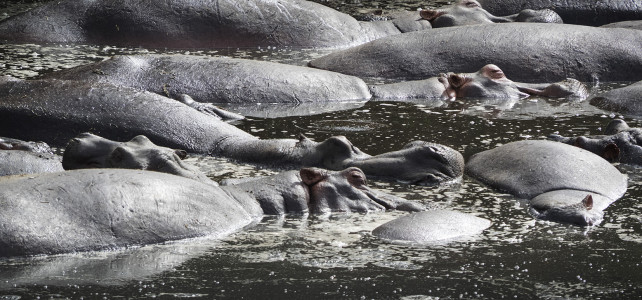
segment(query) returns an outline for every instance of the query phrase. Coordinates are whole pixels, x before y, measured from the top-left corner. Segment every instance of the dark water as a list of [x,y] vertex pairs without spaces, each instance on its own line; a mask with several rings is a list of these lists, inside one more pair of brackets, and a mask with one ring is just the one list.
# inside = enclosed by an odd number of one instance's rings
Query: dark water
[[[257,226],[220,240],[200,239],[114,251],[0,260],[0,299],[65,298],[258,298],[373,298],[434,299],[439,298],[530,299],[639,298],[642,294],[642,235],[642,170],[638,167],[619,165],[620,170],[629,176],[629,193],[606,209],[604,222],[596,227],[584,228],[534,220],[526,211],[525,200],[491,190],[466,177],[459,183],[442,187],[421,187],[371,180],[371,185],[403,197],[418,201],[432,208],[447,208],[487,218],[494,224],[481,235],[462,240],[424,246],[397,245],[381,241],[369,234],[373,228],[403,214],[398,212],[299,217],[267,217]],[[267,104],[247,120],[237,123],[239,127],[263,138],[295,137],[302,133],[318,141],[333,135],[344,135],[364,151],[373,154],[399,149],[404,144],[417,139],[438,142],[460,150],[466,156],[516,140],[541,139],[554,132],[564,135],[597,134],[616,114],[597,109],[584,102],[530,98],[511,102],[459,101],[445,104],[428,101],[351,103],[339,108],[307,108],[302,110],[322,112],[311,115],[264,118],[256,116],[272,114]],[[0,46],[0,73],[29,78],[45,73],[103,59],[114,54],[164,51],[91,46],[4,45]],[[268,60],[301,65],[325,52],[295,49],[258,49],[190,51],[199,55],[223,55]],[[215,179],[266,174],[275,172],[207,157],[191,157],[189,161],[199,166]],[[413,8],[413,1],[368,2],[368,6],[356,0],[330,3],[360,9],[377,9],[388,3]],[[593,92],[619,86],[623,83],[601,83]],[[639,118],[623,117],[630,125],[641,126]]]

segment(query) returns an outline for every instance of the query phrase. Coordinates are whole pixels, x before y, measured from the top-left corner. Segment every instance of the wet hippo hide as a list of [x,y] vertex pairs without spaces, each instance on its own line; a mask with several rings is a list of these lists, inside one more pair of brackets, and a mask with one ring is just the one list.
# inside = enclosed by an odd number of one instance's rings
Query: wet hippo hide
[[372,231],[373,235],[386,240],[416,243],[428,243],[449,241],[463,237],[477,234],[490,227],[491,221],[468,214],[449,210],[432,210],[428,211],[414,213],[403,216],[379,226]]
[[642,31],[629,29],[609,28],[599,28],[575,25],[531,23],[509,23],[441,28],[386,37],[355,47],[344,50],[340,50],[309,62],[310,66],[351,75],[396,78],[400,77],[422,79],[450,71],[463,72],[473,72],[490,63],[500,66],[508,78],[518,81],[529,82],[549,82],[563,80],[568,77],[583,81],[593,81],[598,79],[604,81],[629,81],[642,79]]
[[93,169],[15,176],[0,177],[0,202],[3,208],[0,212],[0,219],[3,225],[0,236],[0,256],[46,254],[109,249],[134,245],[140,245],[200,236],[222,236],[240,230],[258,220],[259,216],[248,213],[254,209],[242,206],[253,204],[249,202],[241,204],[218,187],[182,177],[162,173],[119,169]]
[[40,173],[51,172],[58,172],[63,171],[60,157],[52,154],[44,153],[37,153],[29,151],[19,150],[0,150],[0,176]]
[[[319,4],[307,1],[289,0],[274,1],[266,0],[237,1],[233,0],[103,0],[68,0],[51,2],[20,15],[15,16],[0,24],[0,38],[14,42],[59,43],[78,43],[169,48],[206,48],[276,46],[315,47],[332,47],[356,45],[388,35],[401,33],[391,21],[373,22],[360,22],[348,15]],[[429,24],[407,26],[413,29],[431,28]],[[420,24],[428,21],[415,21]]]
[[575,0],[567,1],[569,0],[478,0],[486,10],[494,14],[507,14],[524,9],[551,9],[560,15],[565,23],[597,26],[618,21],[642,19],[642,2],[635,0],[607,0],[597,1]]
[[600,108],[627,114],[642,116],[642,103],[640,102],[642,99],[642,80],[628,86],[614,89],[597,95],[588,100],[591,104]]
[[624,28],[631,29],[642,30],[642,20],[635,20],[631,21],[624,21],[611,23],[604,25],[600,26],[603,28]]
[[[29,140],[40,140],[60,146],[82,132],[91,132],[113,140],[129,139],[137,135],[144,135],[158,145],[195,153],[214,155],[281,168],[289,167],[314,166],[334,170],[342,170],[351,166],[359,167],[364,166],[367,174],[411,183],[434,184],[455,179],[463,175],[463,158],[459,152],[443,145],[418,143],[397,151],[371,156],[361,151],[342,136],[331,137],[320,143],[303,137],[296,139],[259,139],[231,125],[176,101],[153,93],[107,84],[60,80],[8,80],[5,76],[5,81],[0,84],[0,94],[5,96],[0,99],[0,135]],[[392,164],[396,166],[392,169],[388,168]]]
[[360,100],[370,99],[367,85],[359,78],[321,70],[276,63],[234,58],[181,55],[136,55],[134,56],[116,56],[104,61],[48,74],[42,78],[51,79],[80,80],[94,82],[103,82],[145,90],[176,99],[185,93],[198,102],[223,103],[291,103]]
[[[546,218],[549,210],[561,210],[562,214],[549,214],[563,217],[561,218],[548,217],[554,221],[573,223],[580,225],[593,225],[601,222],[601,210],[624,194],[627,187],[627,177],[605,160],[591,152],[565,144],[548,141],[518,141],[475,154],[467,161],[466,168],[467,174],[494,188],[514,195],[521,198],[532,199],[531,211],[536,217]],[[543,197],[537,200],[532,198]]]

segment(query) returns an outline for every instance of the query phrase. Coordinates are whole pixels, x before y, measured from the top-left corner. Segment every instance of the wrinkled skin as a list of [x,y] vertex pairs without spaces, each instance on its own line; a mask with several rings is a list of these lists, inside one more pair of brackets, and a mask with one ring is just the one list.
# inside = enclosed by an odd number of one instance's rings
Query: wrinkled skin
[[594,153],[610,162],[618,162],[622,163],[642,165],[642,129],[638,128],[630,128],[626,122],[622,120],[617,119],[611,121],[605,129],[605,135],[570,137],[565,137],[558,135],[550,135],[549,139],[578,147]]
[[627,86],[614,89],[597,95],[589,99],[590,103],[595,106],[604,109],[638,116],[642,116],[642,104],[639,99],[642,99],[642,81],[640,81]]
[[477,73],[449,73],[424,80],[403,82],[391,84],[377,85],[370,87],[373,97],[384,99],[407,98],[437,98],[441,100],[454,100],[458,98],[483,98],[506,99],[520,99],[533,95],[558,98],[565,97],[583,99],[587,97],[588,91],[585,85],[576,80],[568,78],[564,81],[551,84],[531,84],[515,82],[508,79],[500,68],[495,65],[490,64],[481,68]]
[[360,22],[348,15],[319,4],[307,1],[291,0],[272,1],[262,0],[237,1],[233,0],[175,0],[171,1],[139,0],[64,0],[48,3],[0,23],[0,39],[13,42],[44,43],[75,43],[142,47],[151,48],[206,48],[283,46],[302,47],[338,47],[356,45],[385,36],[400,33],[404,30],[420,30],[430,28],[430,23],[415,16],[404,16],[400,22],[387,21],[377,22]]
[[551,10],[546,9],[537,11],[533,10],[525,10],[517,14],[505,16],[495,16],[483,9],[480,3],[475,0],[460,0],[453,5],[441,7],[438,9],[428,9],[420,11],[420,16],[424,19],[430,21],[433,28],[457,26],[482,24],[487,23],[529,22],[554,23],[562,23],[561,17]]
[[[525,141],[511,143],[473,155],[466,163],[466,174],[496,189],[530,200],[532,213],[535,217],[553,221],[588,226],[598,224],[601,220],[601,211],[624,194],[627,188],[627,177],[610,164],[594,154],[576,147],[550,141]],[[586,195],[592,195],[591,200],[586,200]]]
[[524,9],[550,9],[555,11],[563,19],[564,23],[597,26],[617,21],[642,19],[642,2],[635,0],[607,0],[595,1],[573,0],[478,0],[485,9],[491,13],[500,15],[509,14]]
[[[342,170],[348,167],[370,164],[365,174],[396,180],[424,184],[436,183],[431,179],[448,174],[448,181],[462,176],[461,167],[464,158],[457,151],[442,145],[437,155],[428,151],[422,156],[406,149],[374,156],[363,153],[343,136],[332,137],[319,143],[306,138],[296,139],[268,139],[262,140],[220,120],[199,112],[177,101],[148,92],[105,84],[57,80],[8,80],[0,84],[0,95],[4,95],[0,102],[0,135],[20,135],[13,137],[28,140],[42,140],[53,145],[62,145],[82,132],[90,132],[114,140],[130,139],[137,135],[145,135],[154,143],[160,146],[185,150],[192,153],[215,155],[237,160],[282,168],[287,167],[317,167],[334,170]],[[388,168],[392,164],[396,165],[394,169]]]
[[358,46],[343,50],[339,50],[309,62],[309,66],[360,77],[406,78],[415,79],[431,77],[454,70],[460,72],[475,72],[488,63],[497,64],[513,80],[523,82],[552,82],[573,78],[582,82],[607,81],[637,81],[642,79],[642,31],[618,28],[601,28],[563,24],[519,23],[506,23],[440,28],[386,37]]

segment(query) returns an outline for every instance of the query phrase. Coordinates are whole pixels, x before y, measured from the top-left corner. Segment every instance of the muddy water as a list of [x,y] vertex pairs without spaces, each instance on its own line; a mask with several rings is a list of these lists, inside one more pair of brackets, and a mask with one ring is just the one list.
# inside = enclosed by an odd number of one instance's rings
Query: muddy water
[[[630,176],[627,195],[607,208],[603,224],[589,229],[534,220],[527,212],[525,201],[490,189],[465,176],[461,182],[441,187],[421,187],[371,180],[373,186],[422,203],[431,208],[448,208],[490,219],[494,224],[481,235],[462,240],[422,246],[391,244],[370,236],[371,229],[402,214],[397,212],[316,216],[267,217],[257,226],[220,240],[200,239],[114,251],[54,256],[0,260],[0,299],[65,298],[168,298],[172,297],[215,298],[399,298],[406,299],[457,298],[514,299],[543,298],[639,298],[642,294],[642,275],[639,271],[642,258],[642,170],[638,167],[619,165],[620,170]],[[253,116],[235,125],[262,138],[295,137],[302,133],[316,140],[343,134],[364,151],[375,154],[398,149],[407,142],[420,139],[445,144],[462,152],[466,156],[516,140],[541,139],[554,132],[564,135],[598,134],[610,119],[621,116],[595,108],[584,102],[530,98],[513,102],[470,100],[445,103],[423,100],[408,102],[356,102],[337,107],[300,107],[296,116],[283,116],[281,107],[263,106],[246,108]],[[165,52],[160,50],[126,49],[110,47],[54,45],[50,46],[1,44],[0,49],[0,73],[27,78],[124,53]],[[189,54],[231,56],[275,61],[301,65],[325,52],[299,49],[257,49],[193,51]],[[275,171],[213,158],[193,156],[188,159],[215,179],[269,174]],[[384,2],[347,1],[332,3],[360,9],[379,9]],[[600,83],[592,92],[618,87],[624,83]],[[633,126],[642,126],[639,119],[623,116]]]

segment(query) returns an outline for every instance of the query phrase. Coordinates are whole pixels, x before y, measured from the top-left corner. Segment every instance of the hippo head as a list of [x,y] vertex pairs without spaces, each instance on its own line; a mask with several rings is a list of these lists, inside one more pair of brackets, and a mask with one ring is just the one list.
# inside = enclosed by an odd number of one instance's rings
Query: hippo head
[[183,150],[177,150],[155,145],[145,136],[139,135],[127,142],[117,142],[88,133],[83,133],[69,141],[65,149],[62,163],[65,170],[92,168],[114,168],[137,169],[168,173],[198,180],[203,182],[212,183],[207,177],[195,168],[181,162],[188,154]]
[[591,195],[587,195],[581,202],[565,206],[555,207],[544,209],[546,208],[535,206],[531,206],[530,211],[539,219],[572,224],[583,226],[589,226],[598,225],[603,220],[603,212],[598,209],[593,209],[593,199]]
[[314,168],[304,168],[300,170],[300,176],[303,183],[308,187],[309,193],[309,210],[313,213],[344,212],[361,212],[376,211],[390,209],[394,209],[410,211],[420,211],[424,208],[410,201],[371,189],[367,186],[366,177],[363,171],[356,167],[352,167],[341,171],[329,171],[324,169]]
[[303,164],[309,166],[315,166],[333,170],[340,170],[350,167],[358,167],[371,176],[381,177],[396,180],[401,182],[415,184],[432,185],[460,178],[463,174],[464,158],[459,152],[449,147],[433,143],[418,141],[410,143],[400,150],[373,156],[366,154],[353,145],[344,136],[334,136],[318,144],[302,136],[296,148],[305,149]]
[[583,98],[587,96],[588,92],[585,86],[576,80],[572,79],[568,79],[562,82],[550,84],[530,84],[514,82],[508,79],[503,72],[498,66],[492,64],[488,64],[475,73],[455,73],[441,74],[439,80],[446,88],[444,93],[450,98],[509,98],[516,99],[523,98],[534,95],[549,97],[574,97]]
[[438,9],[428,9],[419,11],[421,18],[429,21],[434,28],[492,23],[523,22],[535,22],[558,23],[562,23],[561,17],[551,10],[524,10],[518,14],[501,17],[495,16],[482,8],[480,3],[475,0],[461,0],[453,5],[442,7]]

